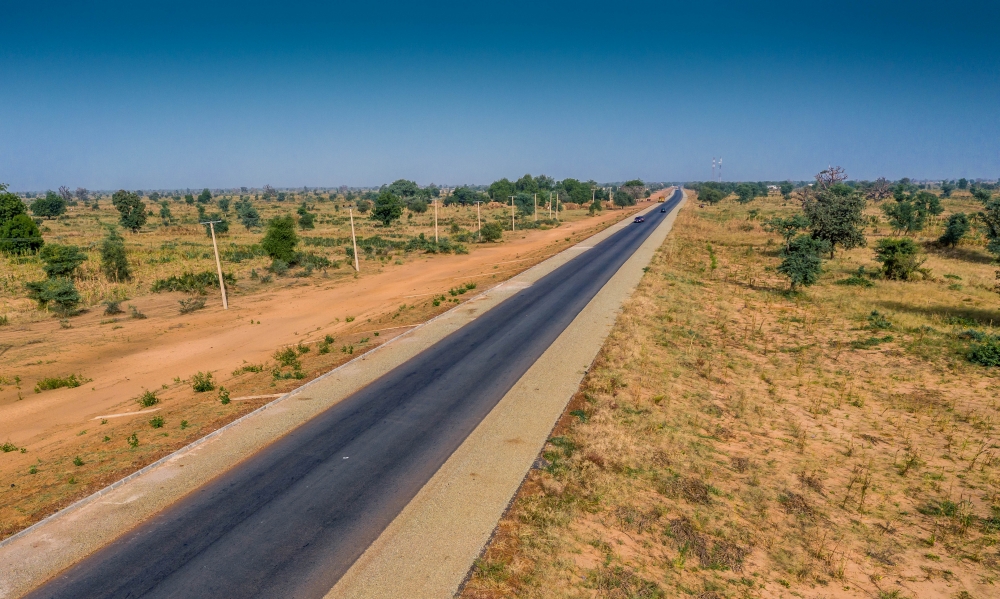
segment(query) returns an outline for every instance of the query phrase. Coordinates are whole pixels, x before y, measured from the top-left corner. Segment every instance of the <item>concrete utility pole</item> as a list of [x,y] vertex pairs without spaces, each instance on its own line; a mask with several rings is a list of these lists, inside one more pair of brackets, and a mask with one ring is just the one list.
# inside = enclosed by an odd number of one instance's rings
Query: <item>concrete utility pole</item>
[[359,272],[359,267],[358,254],[356,240],[354,223],[353,218],[353,209],[349,209],[350,220],[351,224],[352,239],[354,258],[356,272]]
[[534,214],[533,218],[536,223],[537,221],[537,193],[535,193],[534,196]]
[[206,221],[199,224],[207,224],[210,228],[217,267],[217,271],[223,304],[224,309],[228,310],[228,303],[227,296],[224,284],[223,274],[221,268],[221,263],[217,247],[216,238],[214,231],[214,224],[223,221]]
[[438,218],[437,201],[435,198],[434,203],[434,221],[435,239],[435,243],[438,244]]
[[481,242],[481,223],[480,206],[481,202],[476,201],[477,211],[477,226],[478,238]]
[[548,211],[549,215],[548,217],[550,221],[552,218],[552,193],[550,190],[550,195],[548,205]]
[[556,220],[559,221],[559,194],[560,193],[556,192],[556,199],[555,212]]
[[514,195],[510,196],[511,202],[511,206],[512,212],[511,210],[512,226],[512,232],[516,230],[515,225],[514,199]]

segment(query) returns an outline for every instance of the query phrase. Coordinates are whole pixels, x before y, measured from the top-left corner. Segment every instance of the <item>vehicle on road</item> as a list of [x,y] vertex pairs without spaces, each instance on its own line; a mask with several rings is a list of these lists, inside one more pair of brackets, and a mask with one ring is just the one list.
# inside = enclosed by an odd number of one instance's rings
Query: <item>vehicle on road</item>
[[643,223],[645,219],[644,218],[643,216],[636,216],[633,222],[636,223]]
[[667,211],[665,207],[663,208],[661,208],[660,212],[663,213],[665,213]]

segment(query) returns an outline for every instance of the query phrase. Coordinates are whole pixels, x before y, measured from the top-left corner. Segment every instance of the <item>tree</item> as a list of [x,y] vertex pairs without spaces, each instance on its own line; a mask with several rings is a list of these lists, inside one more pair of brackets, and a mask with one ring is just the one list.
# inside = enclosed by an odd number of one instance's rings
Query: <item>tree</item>
[[360,214],[365,214],[372,209],[372,202],[366,199],[359,199],[356,203],[356,207]]
[[[646,187],[644,182],[639,179],[634,179],[625,182],[620,188],[620,190],[628,194],[636,201],[645,196]],[[630,206],[635,204],[634,201]]]
[[222,197],[217,200],[217,204],[223,213],[228,213],[231,199],[228,197]]
[[909,195],[902,193],[897,194],[895,202],[881,206],[887,216],[892,227],[897,231],[903,231],[907,234],[921,230],[925,227],[927,216],[940,214],[943,210],[940,204],[939,198],[935,195],[926,191],[920,191],[915,194]]
[[265,252],[273,259],[291,263],[295,262],[296,254],[295,249],[300,239],[295,231],[295,224],[291,215],[274,217],[268,222],[267,231],[261,245]]
[[418,195],[420,189],[417,183],[413,181],[402,179],[401,179],[395,181],[382,190],[402,198],[412,197]]
[[147,217],[145,206],[140,197],[137,193],[124,190],[119,190],[113,194],[112,199],[113,206],[120,212],[120,224],[125,228],[130,230],[134,233],[138,231],[146,223]]
[[498,222],[488,222],[490,223],[483,224],[480,233],[481,238],[483,242],[493,242],[502,240],[503,228]]
[[267,184],[263,186],[262,195],[263,200],[270,200],[276,197],[276,191],[271,185]]
[[101,270],[109,281],[119,282],[131,280],[131,272],[127,258],[124,240],[113,228],[109,228],[108,234],[102,242],[100,249],[101,255]]
[[780,192],[784,199],[788,200],[791,196],[791,194],[794,189],[794,184],[788,181],[780,183],[779,188]]
[[477,201],[483,201],[482,194],[468,187],[457,187],[452,193],[444,199],[444,204],[449,205],[452,203],[458,203],[462,205],[474,204]]
[[397,220],[401,217],[403,210],[403,206],[400,198],[388,191],[382,191],[375,200],[375,205],[370,219],[381,222],[386,227],[390,226],[393,221]]
[[764,223],[763,227],[766,231],[780,234],[783,238],[785,242],[785,248],[788,249],[791,239],[797,234],[799,230],[806,228],[809,224],[808,219],[802,214],[796,214],[788,218],[774,217]]
[[501,180],[495,181],[489,186],[488,191],[489,195],[493,201],[503,203],[507,202],[510,196],[515,194],[515,189],[513,184],[506,178],[502,178]]
[[27,212],[24,202],[15,194],[7,191],[7,184],[0,183],[0,227],[1,227],[16,216]]
[[241,197],[235,204],[235,211],[240,222],[245,226],[248,231],[254,228],[261,226],[260,215],[249,199]]
[[188,205],[192,205],[195,203],[195,199],[193,195],[189,193],[190,194],[185,194],[184,199],[185,203]]
[[738,199],[737,201],[741,204],[745,204],[753,200],[756,196],[757,191],[755,187],[748,183],[741,183],[735,187],[735,192]]
[[865,192],[867,199],[877,203],[889,198],[892,194],[891,186],[887,179],[883,177],[880,177],[870,185],[867,188]]
[[66,186],[60,186],[58,189],[58,195],[62,198],[64,202],[68,203],[74,200],[74,196],[70,189]]
[[414,198],[406,203],[406,208],[414,213],[425,213],[428,209],[428,204],[424,199]]
[[86,188],[78,187],[75,191],[75,195],[78,201],[85,202],[89,201],[89,192]]
[[514,184],[515,191],[520,193],[531,194],[537,193],[539,189],[537,181],[529,174],[525,174],[524,176],[517,180]]
[[43,268],[48,278],[67,278],[72,277],[77,269],[88,257],[81,251],[79,247],[72,245],[48,244],[41,249],[38,255],[44,264]]
[[[216,234],[219,235],[227,234],[229,231],[229,222],[222,214],[216,213],[211,213],[204,216],[205,221],[215,221],[212,226]],[[213,229],[208,225],[204,225],[206,236],[211,237]]]
[[783,260],[776,270],[790,279],[790,290],[794,291],[798,285],[807,286],[814,284],[822,273],[820,253],[828,251],[828,244],[825,240],[816,239],[808,235],[803,234],[796,237],[789,242],[786,248],[782,249],[781,255]]
[[832,260],[837,244],[846,249],[865,246],[866,242],[863,230],[865,198],[851,187],[843,184],[837,184],[806,195],[803,201],[803,211],[809,222],[813,237],[828,242],[828,249]]
[[632,195],[624,191],[616,191],[613,195],[613,201],[615,205],[621,208],[628,206],[633,206],[637,203]]
[[949,216],[944,233],[938,240],[942,245],[955,247],[957,244],[968,231],[970,227],[969,219],[965,213],[955,213]]
[[943,197],[947,198],[951,197],[952,192],[956,189],[956,186],[952,183],[948,181],[943,181],[941,185],[942,195]]
[[957,185],[959,189],[960,189],[964,190],[968,188],[968,184],[969,184],[968,180],[965,178],[960,178]]
[[202,204],[206,204],[210,202],[213,197],[211,192],[208,188],[204,188],[197,198],[197,201]]
[[895,280],[908,280],[919,270],[924,261],[919,259],[919,246],[910,238],[906,237],[901,239],[885,238],[878,240],[875,251],[875,260],[882,263],[882,274],[886,279]]
[[163,199],[160,203],[160,210],[159,214],[163,224],[163,226],[169,226],[172,221],[172,214],[169,206],[169,202]]
[[991,197],[984,202],[984,209],[977,214],[978,219],[984,226],[986,236],[988,241],[987,250],[1000,258],[1000,199],[994,199]]
[[727,195],[716,187],[709,187],[704,185],[698,190],[699,200],[703,201],[709,204],[715,204],[723,200]]
[[314,229],[315,227],[314,220],[315,222],[315,215],[308,211],[307,203],[303,202],[296,211],[300,215],[299,224],[300,229],[304,230],[309,229]]
[[43,246],[44,242],[37,226],[33,220],[26,214],[21,213],[16,215],[0,225],[0,251],[10,254],[18,254],[33,253]]
[[818,189],[825,190],[837,185],[842,184],[847,178],[846,171],[841,167],[837,166],[835,167],[831,167],[818,173],[815,177]]
[[36,199],[31,205],[31,210],[34,215],[48,219],[54,218],[66,212],[66,204],[65,200],[54,192],[48,191],[44,197]]

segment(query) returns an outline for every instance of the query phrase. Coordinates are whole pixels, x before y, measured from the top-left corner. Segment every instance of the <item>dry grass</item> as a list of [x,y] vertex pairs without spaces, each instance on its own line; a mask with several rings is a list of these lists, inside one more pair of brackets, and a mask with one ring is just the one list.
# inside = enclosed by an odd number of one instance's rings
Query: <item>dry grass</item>
[[[741,207],[727,202],[710,208],[687,204],[545,449],[546,467],[531,472],[462,594],[466,598],[531,597],[956,597],[995,597],[1000,569],[1000,463],[997,459],[998,371],[967,363],[960,329],[1000,324],[993,267],[979,237],[952,250],[940,251],[927,243],[930,279],[908,283],[879,281],[870,289],[834,284],[863,266],[876,269],[870,248],[839,252],[818,284],[795,296],[786,293],[787,282],[775,274],[777,240],[747,216],[751,207],[765,216],[788,213],[795,207],[772,198]],[[890,339],[864,349],[851,343],[875,335],[868,317],[874,309],[888,319]],[[948,211],[975,210],[968,198],[943,201]],[[923,244],[938,235],[946,214],[924,233]],[[888,233],[884,224],[869,229],[870,238]],[[713,272],[706,244],[711,244],[719,265]]]

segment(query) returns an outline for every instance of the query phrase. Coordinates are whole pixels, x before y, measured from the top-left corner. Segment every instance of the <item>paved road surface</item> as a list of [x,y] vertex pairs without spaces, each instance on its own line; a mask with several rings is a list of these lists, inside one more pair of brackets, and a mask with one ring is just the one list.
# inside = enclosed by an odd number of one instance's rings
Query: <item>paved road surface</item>
[[[643,224],[631,224],[315,418],[30,594],[31,598],[173,597],[177,598],[256,597],[320,598],[329,590],[640,245],[667,215],[654,209]],[[671,211],[682,199],[679,190],[664,205]]]

